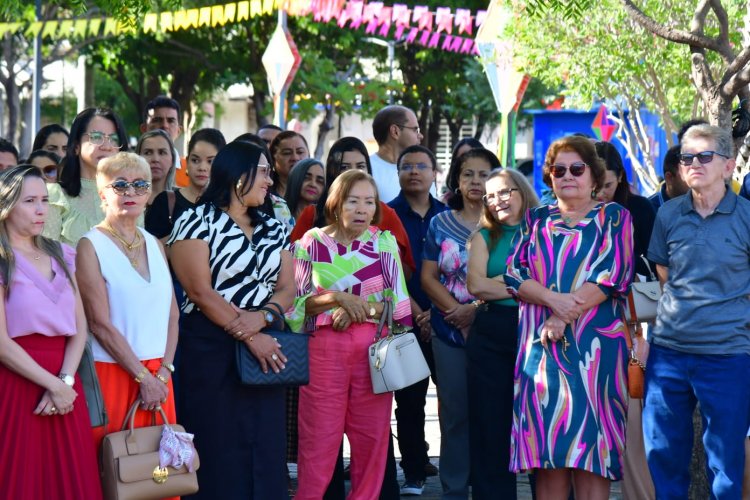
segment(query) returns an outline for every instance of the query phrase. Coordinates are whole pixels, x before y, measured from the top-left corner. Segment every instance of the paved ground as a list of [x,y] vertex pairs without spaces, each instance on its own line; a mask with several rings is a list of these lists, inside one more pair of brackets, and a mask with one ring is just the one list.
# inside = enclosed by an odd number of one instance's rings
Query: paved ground
[[[440,434],[437,407],[437,397],[435,387],[431,384],[427,395],[426,414],[426,439],[429,444],[429,452],[432,462],[439,467]],[[426,499],[439,499],[441,495],[441,486],[438,477],[432,477],[427,479],[423,495],[419,498]],[[518,500],[531,500],[532,496],[527,475],[521,473],[518,477]],[[610,500],[622,500],[619,483],[613,483]],[[290,470],[292,477],[296,480],[296,468],[295,464],[290,464]],[[396,435],[396,424],[395,415],[392,415],[391,423],[394,435]],[[403,473],[399,467],[398,472],[399,484],[403,483]],[[348,443],[345,443],[345,460],[348,460],[349,452]],[[400,455],[396,444],[396,458],[398,463]],[[417,498],[412,496],[403,498]]]

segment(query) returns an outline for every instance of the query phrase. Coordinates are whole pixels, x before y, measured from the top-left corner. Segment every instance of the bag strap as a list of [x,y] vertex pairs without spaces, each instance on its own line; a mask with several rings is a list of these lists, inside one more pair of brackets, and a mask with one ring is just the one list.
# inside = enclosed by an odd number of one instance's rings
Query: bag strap
[[638,255],[644,262],[649,272],[650,280],[648,281],[657,281],[657,277],[655,276],[650,264],[646,257],[642,254]]
[[627,296],[627,301],[630,314],[631,322],[637,325],[640,325],[638,318],[633,294],[634,292],[632,288],[631,289]]
[[[123,421],[123,423],[121,427],[121,431],[129,430],[129,435],[132,434],[134,427],[135,416],[137,412],[138,406],[142,401],[140,398],[137,398],[131,406]],[[165,413],[160,405],[158,410],[153,410],[153,424],[156,425],[156,412],[158,411],[161,415],[164,424],[168,424],[169,422]]]
[[387,321],[387,326],[388,330],[386,336],[390,335],[393,330],[392,307],[392,302],[391,298],[385,298],[383,304],[383,310],[376,331],[376,335],[374,339],[376,342],[383,336],[382,333]]
[[[286,331],[290,331],[286,322],[283,316],[273,307],[269,307],[269,305],[266,305],[259,308],[258,310],[265,311],[271,313],[275,318],[274,323],[279,322],[281,325],[279,330]],[[268,325],[271,326],[273,325]]]
[[173,214],[176,202],[176,196],[174,191],[168,191],[165,191],[167,196],[168,206],[168,219],[170,224],[173,224]]

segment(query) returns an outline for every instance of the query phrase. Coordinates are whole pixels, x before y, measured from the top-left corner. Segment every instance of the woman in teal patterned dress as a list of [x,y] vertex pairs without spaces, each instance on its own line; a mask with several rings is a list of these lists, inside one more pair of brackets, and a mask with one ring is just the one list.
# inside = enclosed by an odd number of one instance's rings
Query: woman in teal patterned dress
[[534,470],[537,478],[537,497],[567,499],[571,484],[575,485],[576,498],[608,499],[611,481],[622,479],[622,455],[624,451],[627,404],[626,366],[628,357],[623,319],[623,303],[633,276],[633,249],[631,216],[621,205],[599,203],[593,198],[602,184],[605,169],[590,140],[570,136],[554,142],[547,152],[544,168],[544,181],[552,187],[559,203],[530,210],[517,233],[509,258],[505,282],[519,301],[519,350],[515,368],[514,413],[511,447],[511,471]]

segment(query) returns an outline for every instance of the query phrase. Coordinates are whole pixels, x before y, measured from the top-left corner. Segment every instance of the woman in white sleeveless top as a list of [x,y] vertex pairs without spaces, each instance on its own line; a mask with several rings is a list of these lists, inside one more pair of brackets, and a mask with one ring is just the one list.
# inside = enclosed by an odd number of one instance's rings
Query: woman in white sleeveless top
[[152,411],[161,407],[171,422],[175,421],[171,376],[178,332],[178,313],[164,251],[159,240],[135,225],[149,199],[151,171],[144,159],[132,153],[121,153],[100,162],[97,167],[97,186],[105,215],[104,221],[85,234],[79,242],[76,273],[87,318],[94,338],[93,353],[109,421],[108,425],[93,429],[97,447],[105,434],[120,429],[128,409],[137,398],[141,400],[141,407],[136,414],[136,427],[152,425]]

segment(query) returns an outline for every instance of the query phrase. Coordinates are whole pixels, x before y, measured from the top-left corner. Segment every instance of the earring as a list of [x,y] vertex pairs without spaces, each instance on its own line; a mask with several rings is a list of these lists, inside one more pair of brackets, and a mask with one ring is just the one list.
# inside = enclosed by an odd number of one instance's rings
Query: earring
[[596,197],[597,191],[596,189],[592,189],[591,196],[592,199],[595,199]]
[[454,192],[456,195],[460,195],[461,193],[460,188],[456,187],[458,188],[455,188]]
[[336,222],[340,221],[339,220],[338,214],[334,214]]

